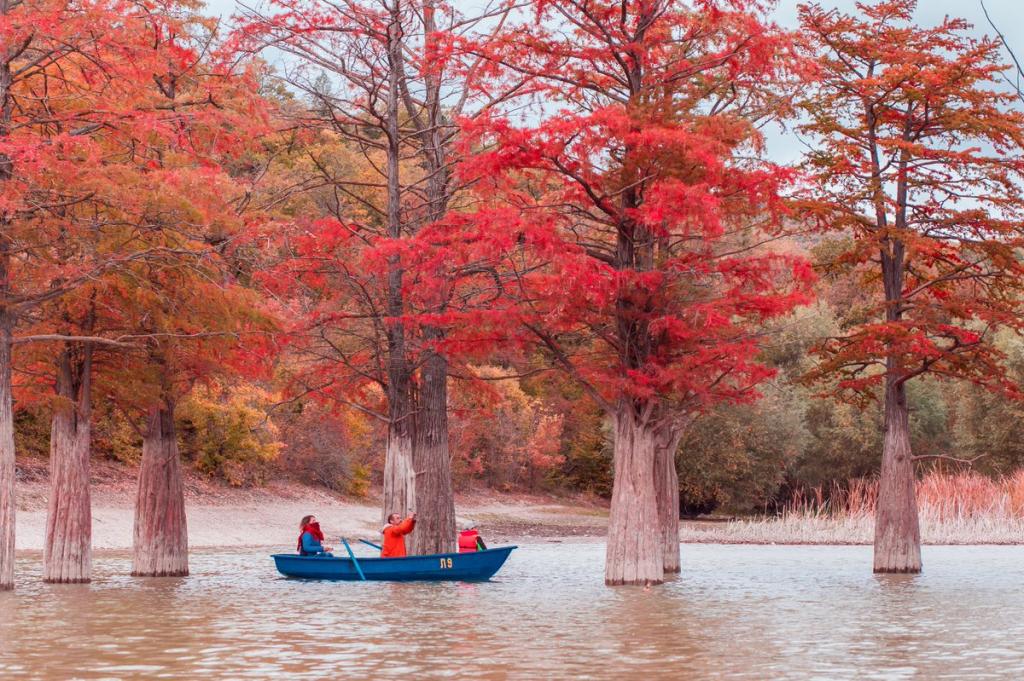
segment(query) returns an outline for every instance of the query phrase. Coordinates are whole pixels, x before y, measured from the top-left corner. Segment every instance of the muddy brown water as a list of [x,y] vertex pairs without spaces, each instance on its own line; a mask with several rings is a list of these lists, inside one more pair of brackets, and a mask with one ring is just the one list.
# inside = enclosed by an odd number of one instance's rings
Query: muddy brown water
[[602,584],[602,542],[528,543],[515,552],[494,581],[474,584],[342,583],[290,581],[277,575],[265,550],[193,553],[190,578],[138,579],[127,576],[130,563],[125,553],[98,555],[94,584],[57,586],[41,584],[39,555],[27,555],[18,564],[19,590],[0,594],[0,679],[456,679],[1024,679],[1024,547],[925,547],[925,572],[918,576],[874,576],[869,547],[825,547],[684,545],[682,575],[645,593],[641,588],[607,588]]

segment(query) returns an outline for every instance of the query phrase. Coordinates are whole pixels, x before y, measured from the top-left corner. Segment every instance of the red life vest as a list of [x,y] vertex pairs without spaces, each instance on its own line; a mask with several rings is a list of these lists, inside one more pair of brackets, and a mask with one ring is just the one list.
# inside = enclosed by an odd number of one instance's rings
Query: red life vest
[[305,533],[309,532],[317,541],[322,543],[324,540],[324,536],[320,528],[319,523],[311,523],[302,527],[298,540],[297,549],[300,555],[303,555],[302,542],[302,537]]
[[477,550],[477,543],[479,532],[475,529],[461,531],[458,537],[458,545],[459,553],[476,552]]

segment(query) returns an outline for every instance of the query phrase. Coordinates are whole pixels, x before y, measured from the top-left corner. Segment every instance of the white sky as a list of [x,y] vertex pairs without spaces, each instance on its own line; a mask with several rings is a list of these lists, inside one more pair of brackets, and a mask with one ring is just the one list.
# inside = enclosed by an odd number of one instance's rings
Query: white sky
[[[918,0],[917,22],[922,25],[933,25],[947,15],[965,18],[974,25],[974,32],[978,35],[993,33],[982,11],[981,0]],[[1024,0],[985,0],[990,15],[1020,58],[1024,60]],[[791,162],[797,159],[801,151],[800,144],[793,136],[777,130],[767,131],[769,154],[776,162]],[[779,0],[773,17],[783,27],[796,27],[797,6],[805,0]],[[234,11],[237,0],[207,0],[207,10],[210,14],[228,18]],[[824,7],[835,7],[848,12],[854,11],[856,0],[818,0]],[[243,0],[244,4],[259,6],[266,3],[262,0]],[[461,1],[469,6],[478,0],[453,0],[457,5]]]
[[[988,26],[981,9],[980,0],[919,0],[918,21],[925,24],[934,23],[946,15],[962,16],[973,22],[980,33],[988,32]],[[990,13],[1012,44],[1021,45],[1020,52],[1024,51],[1024,0],[986,0]],[[778,7],[775,13],[776,21],[785,26],[796,26],[796,8],[801,0],[778,0]],[[207,0],[206,4],[208,12],[213,15],[230,16],[236,4],[235,0]],[[837,7],[847,11],[853,11],[855,0],[819,0],[824,7]],[[472,4],[474,0],[463,0],[467,5]],[[258,0],[252,0],[249,4],[260,4]],[[460,0],[454,0],[457,5]]]
[[[994,33],[985,17],[980,0],[918,0],[918,9],[915,18],[918,24],[925,26],[934,25],[948,15],[967,19],[974,25],[973,32],[979,36]],[[1024,0],[985,0],[985,4],[991,17],[1019,58],[1024,58]],[[769,155],[777,162],[787,163],[797,161],[803,148],[795,136],[776,129],[770,129],[766,131]],[[780,25],[794,28],[797,24],[797,6],[805,0],[780,0],[774,17]],[[852,13],[855,9],[856,0],[818,0],[823,7],[833,7]]]

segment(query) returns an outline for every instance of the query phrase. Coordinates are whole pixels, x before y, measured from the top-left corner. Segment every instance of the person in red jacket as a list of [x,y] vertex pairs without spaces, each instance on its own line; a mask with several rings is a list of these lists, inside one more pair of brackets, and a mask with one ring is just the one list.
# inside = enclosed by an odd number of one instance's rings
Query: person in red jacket
[[314,515],[308,515],[303,517],[300,523],[300,533],[297,545],[297,549],[300,555],[327,556],[331,556],[332,547],[323,545],[324,537],[323,533],[317,520]]
[[404,536],[413,531],[416,519],[416,513],[413,513],[403,521],[398,513],[392,513],[388,518],[388,525],[381,531],[384,536],[381,557],[385,558],[406,557],[406,550]]
[[487,548],[479,533],[478,529],[474,526],[470,526],[460,532],[458,538],[458,547],[459,553],[474,552],[488,549]]

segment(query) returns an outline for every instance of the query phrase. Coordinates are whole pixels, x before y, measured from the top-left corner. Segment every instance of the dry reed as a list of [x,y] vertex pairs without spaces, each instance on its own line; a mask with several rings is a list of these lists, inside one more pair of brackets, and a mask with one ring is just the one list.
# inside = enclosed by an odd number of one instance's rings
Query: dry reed
[[[871,544],[873,537],[874,522],[873,517],[878,487],[877,479],[854,479],[843,485],[835,485],[828,489],[818,488],[796,493],[779,515],[719,523],[685,523],[680,536],[684,542],[790,544]],[[1024,471],[994,479],[970,472],[948,473],[934,471],[925,475],[917,484],[917,498],[920,516],[922,541],[926,544],[1024,544]]]

